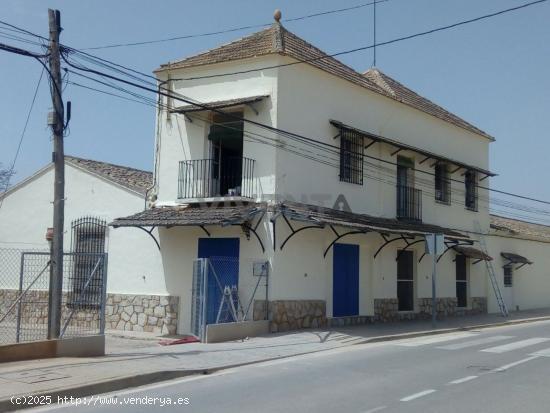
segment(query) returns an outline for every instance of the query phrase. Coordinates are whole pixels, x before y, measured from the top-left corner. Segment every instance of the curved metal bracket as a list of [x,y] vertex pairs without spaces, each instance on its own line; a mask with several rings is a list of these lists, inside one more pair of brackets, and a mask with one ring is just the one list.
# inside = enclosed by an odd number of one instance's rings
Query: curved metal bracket
[[323,257],[326,258],[326,256],[331,247],[339,240],[344,237],[349,235],[358,234],[365,234],[369,231],[349,231],[349,232],[339,235],[331,242],[324,252]]
[[383,236],[383,238],[386,242],[376,251],[373,258],[376,259],[376,258],[383,248],[395,241],[401,240],[405,240],[407,239],[402,236],[400,236],[396,238],[388,240],[387,238]]
[[159,241],[158,241],[152,233],[152,232],[155,228],[155,226],[151,227],[150,231],[141,226],[134,227],[142,230],[148,234],[153,240],[157,246],[158,250],[160,251],[161,249]]
[[249,224],[247,223],[240,225],[247,236],[247,239],[250,239],[250,232],[252,232],[258,241],[261,247],[263,253],[265,253],[265,248],[263,243],[256,230],[257,226],[253,227]]
[[423,242],[425,242],[425,239],[421,239],[416,241],[415,241],[411,243],[407,242],[407,246],[401,250],[400,250],[396,256],[396,261],[398,261],[403,252],[413,245]]
[[446,253],[450,250],[453,249],[458,246],[467,245],[472,245],[469,243],[463,243],[461,244],[458,240],[451,245],[449,246],[447,242],[446,246],[447,244],[447,249],[438,257],[436,262],[438,263],[445,254]]
[[284,241],[281,245],[280,248],[280,250],[284,250],[283,249],[286,244],[293,236],[302,231],[308,229],[324,229],[324,227],[323,226],[313,225],[311,226],[307,226],[300,228],[296,230],[293,229],[293,231]]

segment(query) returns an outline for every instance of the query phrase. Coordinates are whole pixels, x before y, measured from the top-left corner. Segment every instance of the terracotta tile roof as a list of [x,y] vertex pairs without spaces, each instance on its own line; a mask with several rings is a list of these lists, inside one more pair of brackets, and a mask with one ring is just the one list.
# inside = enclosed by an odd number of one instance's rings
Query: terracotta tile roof
[[490,215],[490,226],[492,230],[508,232],[512,236],[547,242],[550,242],[550,226],[523,221],[505,217],[494,215]]
[[489,139],[494,140],[490,135],[474,126],[424,97],[423,97],[387,75],[374,67],[363,74],[392,96],[396,100],[457,126],[483,136]]
[[153,185],[153,173],[125,166],[116,165],[104,162],[80,158],[72,156],[65,156],[66,162],[86,170],[133,191],[145,194],[146,190]]
[[385,96],[403,103],[462,128],[490,139],[494,139],[491,136],[462,119],[412,91],[388,76],[376,69],[369,70],[364,74],[359,73],[343,63],[290,32],[277,22],[268,28],[199,54],[179,60],[161,65],[155,72],[160,72],[171,69],[177,69],[207,65],[274,54],[288,56],[299,61],[305,62],[319,69]]
[[164,227],[169,226],[189,226],[212,225],[220,225],[227,223],[242,224],[251,218],[248,218],[260,209],[265,208],[265,204],[253,203],[245,203],[241,204],[218,205],[200,204],[190,204],[186,205],[154,208],[143,211],[130,216],[115,219],[110,225],[116,227],[130,227],[141,226],[145,227],[156,226]]

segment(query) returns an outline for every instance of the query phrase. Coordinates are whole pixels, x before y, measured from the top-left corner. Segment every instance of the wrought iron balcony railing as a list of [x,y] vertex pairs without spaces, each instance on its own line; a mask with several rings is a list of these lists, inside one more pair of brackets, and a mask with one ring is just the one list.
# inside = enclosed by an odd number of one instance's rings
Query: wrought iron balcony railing
[[422,191],[414,188],[402,185],[396,185],[396,197],[397,201],[396,210],[396,217],[401,220],[418,221],[422,221]]
[[178,199],[223,197],[232,196],[239,196],[249,198],[253,198],[254,172],[255,160],[243,157],[227,157],[220,161],[212,159],[206,159],[179,161],[178,192]]

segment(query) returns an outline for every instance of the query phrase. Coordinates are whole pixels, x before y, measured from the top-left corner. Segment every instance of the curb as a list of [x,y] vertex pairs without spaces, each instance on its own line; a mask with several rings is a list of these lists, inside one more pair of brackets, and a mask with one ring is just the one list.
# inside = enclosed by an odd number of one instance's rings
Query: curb
[[[209,375],[224,370],[255,364],[289,358],[363,344],[391,341],[462,331],[522,324],[540,321],[550,320],[550,316],[538,317],[505,321],[498,323],[482,324],[450,328],[380,336],[368,338],[342,347],[322,349],[252,361],[204,369],[182,370],[165,370],[130,376],[119,377],[111,379],[89,383],[80,386],[43,392],[33,393],[32,396],[42,397],[49,396],[53,399],[60,397],[82,397],[105,393],[167,381],[194,375]],[[9,398],[0,400],[0,412],[14,411],[29,408],[29,405],[14,405]]]
[[536,317],[523,319],[503,321],[504,322],[472,325],[442,329],[432,330],[428,330],[416,332],[380,336],[368,338],[349,345],[355,345],[398,340],[425,336],[443,334],[461,331],[468,331],[485,328],[489,328],[507,326],[522,324],[540,321],[550,320],[550,316],[543,316],[541,317]]

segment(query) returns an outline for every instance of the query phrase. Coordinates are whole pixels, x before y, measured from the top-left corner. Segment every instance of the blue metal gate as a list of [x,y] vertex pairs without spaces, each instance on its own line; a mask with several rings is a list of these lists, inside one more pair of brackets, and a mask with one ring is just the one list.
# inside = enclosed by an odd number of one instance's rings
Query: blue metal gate
[[200,238],[198,246],[198,258],[209,258],[213,271],[217,276],[209,276],[207,282],[207,293],[206,324],[216,323],[224,292],[223,288],[227,286],[231,288],[234,286],[238,288],[238,279],[239,238]]
[[359,314],[359,246],[350,244],[335,244],[333,250],[333,317],[353,316]]

